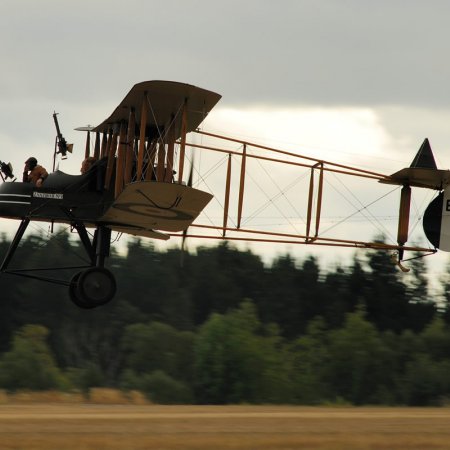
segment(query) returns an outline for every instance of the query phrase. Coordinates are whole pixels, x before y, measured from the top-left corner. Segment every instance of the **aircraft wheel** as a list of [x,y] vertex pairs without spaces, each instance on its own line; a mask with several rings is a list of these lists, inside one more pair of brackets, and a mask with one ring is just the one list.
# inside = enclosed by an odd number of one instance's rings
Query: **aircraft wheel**
[[90,307],[94,307],[106,304],[113,298],[116,292],[116,282],[112,273],[108,270],[102,267],[92,267],[80,273],[76,285],[77,296]]
[[79,272],[72,277],[69,287],[69,293],[71,300],[74,304],[80,308],[85,309],[91,309],[95,307],[97,305],[93,305],[86,302],[81,296],[78,289],[78,281],[81,274],[81,272]]

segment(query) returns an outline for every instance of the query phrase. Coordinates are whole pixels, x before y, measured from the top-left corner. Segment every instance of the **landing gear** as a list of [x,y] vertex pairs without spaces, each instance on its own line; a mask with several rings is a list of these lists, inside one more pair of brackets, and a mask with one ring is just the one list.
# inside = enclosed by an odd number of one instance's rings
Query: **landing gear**
[[96,229],[92,243],[89,239],[87,233],[83,224],[75,223],[74,226],[78,231],[81,240],[91,260],[92,266],[83,271],[76,274],[72,279],[69,285],[69,294],[73,303],[79,307],[85,309],[91,309],[105,304],[112,300],[116,292],[116,282],[112,273],[104,267],[105,258],[109,255],[111,230],[101,225]]
[[108,270],[102,267],[91,267],[84,271],[77,273],[72,279],[70,283],[69,290],[70,297],[73,303],[79,307],[85,309],[91,309],[108,303],[114,296],[116,292],[116,282],[112,273]]
[[68,286],[70,298],[74,304],[83,309],[91,309],[105,304],[112,300],[116,292],[116,282],[112,273],[104,267],[105,259],[109,256],[111,232],[109,228],[101,225],[97,226],[92,242],[87,232],[84,223],[75,220],[71,224],[77,231],[88,256],[90,264],[81,271],[75,274],[70,281],[46,277],[38,274],[43,270],[50,270],[55,271],[63,269],[80,269],[84,266],[73,267],[41,268],[17,269],[8,269],[9,264],[30,221],[29,219],[23,219],[15,236],[0,267],[1,272],[22,276],[61,285]]

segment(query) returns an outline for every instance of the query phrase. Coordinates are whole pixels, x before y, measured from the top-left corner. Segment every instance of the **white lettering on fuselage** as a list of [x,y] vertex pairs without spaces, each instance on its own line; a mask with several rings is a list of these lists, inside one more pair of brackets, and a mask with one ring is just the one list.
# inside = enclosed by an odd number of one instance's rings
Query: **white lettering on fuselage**
[[36,192],[37,191],[33,192],[33,197],[39,198],[50,199],[62,200],[63,198],[63,194],[61,193],[52,193]]

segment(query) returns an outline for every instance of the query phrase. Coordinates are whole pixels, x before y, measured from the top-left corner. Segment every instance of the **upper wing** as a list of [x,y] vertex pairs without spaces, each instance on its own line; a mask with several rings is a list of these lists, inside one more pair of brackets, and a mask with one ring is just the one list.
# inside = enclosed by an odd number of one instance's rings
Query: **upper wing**
[[195,130],[206,117],[209,112],[222,97],[214,92],[183,83],[168,81],[146,81],[137,84],[133,87],[114,111],[105,121],[93,129],[93,131],[107,132],[117,124],[124,122],[128,122],[130,109],[134,109],[137,123],[141,122],[141,107],[143,99],[147,100],[148,112],[146,118],[147,131],[145,136],[154,135],[160,130],[164,129],[169,124],[175,128],[175,140],[181,136],[182,118],[182,109],[186,103],[187,113],[186,133]]

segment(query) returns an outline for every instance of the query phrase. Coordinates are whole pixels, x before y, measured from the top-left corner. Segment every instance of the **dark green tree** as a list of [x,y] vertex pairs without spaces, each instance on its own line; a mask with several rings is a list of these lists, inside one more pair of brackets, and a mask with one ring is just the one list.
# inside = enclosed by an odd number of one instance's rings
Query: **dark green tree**
[[280,342],[276,328],[271,327],[262,329],[253,304],[247,301],[242,304],[240,308],[225,315],[214,314],[200,329],[195,344],[196,392],[198,402],[203,403],[236,403],[249,402],[253,403],[270,402],[285,402],[291,397],[285,353],[280,347]]
[[224,313],[238,306],[244,298],[258,299],[265,290],[264,266],[260,258],[249,251],[241,252],[226,242],[215,247],[199,248],[189,271],[192,279],[188,284],[190,290],[191,302],[193,306],[194,322],[197,326],[204,323],[212,313]]
[[402,273],[392,261],[391,256],[385,251],[381,250],[371,251],[368,257],[368,264],[370,271],[367,281],[367,285],[364,291],[364,303],[367,314],[367,319],[374,324],[381,330],[392,330],[398,332],[408,328],[409,308],[409,300],[406,287],[402,279]]
[[289,360],[291,364],[290,368],[292,384],[292,400],[294,403],[307,404],[320,404],[332,397],[332,390],[327,381],[327,368],[330,358],[329,350],[328,333],[324,320],[320,316],[310,321],[306,333],[302,336],[294,340],[289,346]]
[[266,274],[265,291],[255,300],[264,323],[274,322],[278,324],[282,333],[286,338],[291,339],[300,335],[305,331],[309,320],[318,315],[323,315],[326,302],[327,295],[319,278],[320,269],[315,257],[309,257],[299,264],[288,254],[275,259]]
[[341,397],[351,403],[359,405],[366,403],[383,403],[386,392],[392,385],[393,374],[388,370],[395,358],[394,354],[385,347],[377,329],[365,319],[362,310],[348,314],[345,324],[342,328],[332,331],[329,336],[329,354],[330,358],[327,367],[328,372],[327,377],[330,386],[334,388],[336,396]]
[[406,294],[408,298],[409,308],[408,327],[419,332],[428,324],[433,320],[437,313],[437,304],[430,296],[428,279],[427,278],[427,272],[426,259],[419,253],[415,252],[410,260],[405,263],[408,267],[409,271],[405,277],[406,290]]
[[27,325],[20,329],[15,335],[11,349],[3,355],[0,361],[0,387],[11,390],[25,389],[32,390],[64,389],[69,387],[69,383],[62,373],[56,365],[52,354],[47,344],[48,330],[42,326],[36,325]]
[[138,375],[152,372],[158,370],[162,371],[173,378],[191,384],[193,380],[194,340],[195,336],[192,332],[184,331],[179,331],[167,324],[154,322],[147,324],[136,324],[128,326],[125,331],[122,342],[123,351],[126,355],[125,363],[126,367]]
[[432,359],[430,355],[420,353],[415,355],[411,361],[407,364],[401,387],[401,391],[403,394],[403,401],[410,406],[440,406],[443,399],[449,392],[449,386],[448,375],[450,368],[450,360],[442,361],[436,361]]

